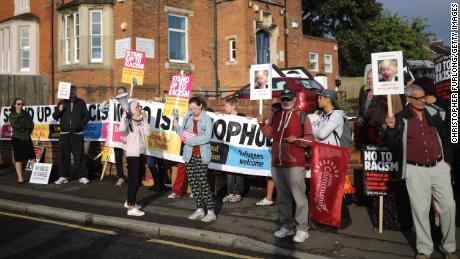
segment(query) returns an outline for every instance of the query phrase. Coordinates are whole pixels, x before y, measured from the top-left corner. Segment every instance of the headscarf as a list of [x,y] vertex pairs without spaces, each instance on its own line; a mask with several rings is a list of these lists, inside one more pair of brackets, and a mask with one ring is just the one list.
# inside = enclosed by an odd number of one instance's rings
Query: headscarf
[[142,123],[142,118],[140,114],[135,115],[136,109],[136,108],[138,104],[139,103],[137,99],[133,99],[135,100],[130,101],[128,105],[129,112],[131,115],[131,120],[140,124],[141,121]]

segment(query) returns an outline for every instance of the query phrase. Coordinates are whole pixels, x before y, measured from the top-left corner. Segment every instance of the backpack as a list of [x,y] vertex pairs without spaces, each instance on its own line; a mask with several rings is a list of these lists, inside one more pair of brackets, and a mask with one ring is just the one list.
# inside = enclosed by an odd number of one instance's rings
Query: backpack
[[333,133],[337,141],[338,138],[341,147],[344,147],[350,149],[352,148],[352,131],[350,126],[346,117],[344,115],[343,120],[344,120],[342,130],[342,135],[339,137],[337,132],[334,129]]

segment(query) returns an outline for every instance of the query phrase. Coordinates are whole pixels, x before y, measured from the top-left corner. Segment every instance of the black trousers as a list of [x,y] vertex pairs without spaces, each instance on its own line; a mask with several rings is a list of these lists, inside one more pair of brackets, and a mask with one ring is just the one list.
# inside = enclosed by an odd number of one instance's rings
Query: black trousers
[[127,199],[128,205],[133,205],[137,202],[136,201],[137,192],[141,183],[142,178],[145,173],[145,167],[146,159],[145,155],[141,155],[138,157],[127,157],[128,173],[129,178]]
[[152,174],[154,181],[155,186],[158,188],[164,188],[165,178],[166,171],[165,173],[164,159],[151,156],[147,156],[147,164]]
[[74,169],[76,174],[78,178],[88,177],[88,172],[86,164],[86,158],[84,154],[84,138],[83,134],[78,134],[68,133],[66,134],[61,134],[59,138],[60,144],[60,164],[59,173],[60,177],[69,177],[70,167],[70,154],[72,153],[74,160]]
[[114,148],[115,160],[117,176],[120,178],[126,179],[125,178],[123,171],[123,149],[119,148]]

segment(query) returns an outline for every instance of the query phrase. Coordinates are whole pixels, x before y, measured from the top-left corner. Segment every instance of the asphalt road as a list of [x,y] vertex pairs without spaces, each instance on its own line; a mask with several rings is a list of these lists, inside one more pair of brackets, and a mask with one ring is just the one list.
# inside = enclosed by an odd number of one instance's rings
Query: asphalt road
[[31,215],[24,215],[0,210],[0,258],[120,258],[188,258],[192,259],[223,258],[268,258],[268,257],[250,252],[232,251],[227,248],[214,247],[204,243],[200,244],[195,242],[173,239],[166,239],[162,237],[152,237],[131,233],[125,231],[103,227],[78,225],[73,223],[38,217]]

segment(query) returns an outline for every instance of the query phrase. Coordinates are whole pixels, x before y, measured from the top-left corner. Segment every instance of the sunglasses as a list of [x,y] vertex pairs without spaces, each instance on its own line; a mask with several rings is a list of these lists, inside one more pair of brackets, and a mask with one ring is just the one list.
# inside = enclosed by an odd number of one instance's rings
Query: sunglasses
[[425,96],[417,97],[411,96],[407,96],[417,101],[420,101],[425,99],[427,97]]
[[282,103],[283,102],[285,101],[289,102],[293,100],[294,99],[288,98],[284,97],[286,98],[281,98]]
[[23,103],[16,103],[17,106],[23,106]]

